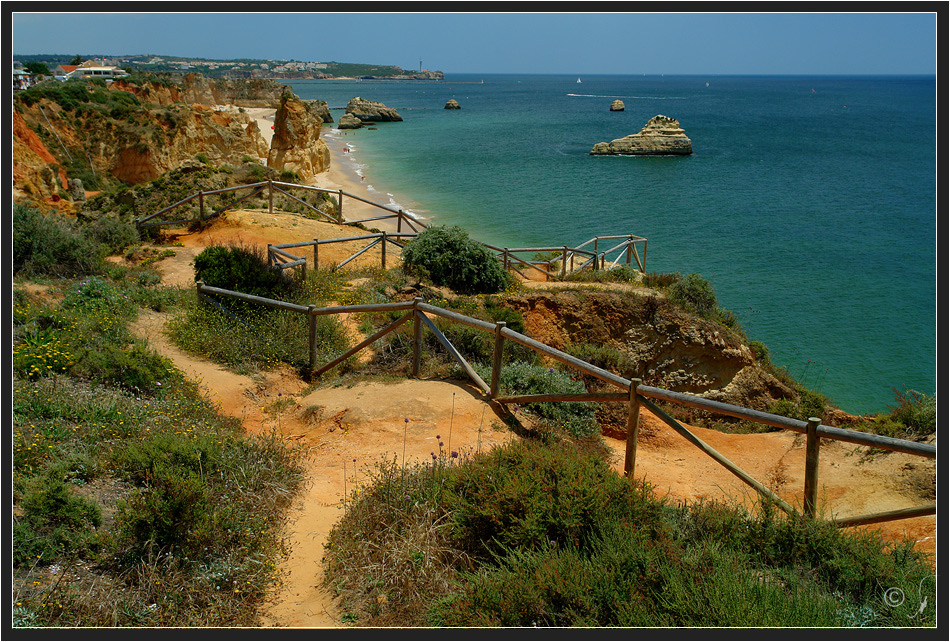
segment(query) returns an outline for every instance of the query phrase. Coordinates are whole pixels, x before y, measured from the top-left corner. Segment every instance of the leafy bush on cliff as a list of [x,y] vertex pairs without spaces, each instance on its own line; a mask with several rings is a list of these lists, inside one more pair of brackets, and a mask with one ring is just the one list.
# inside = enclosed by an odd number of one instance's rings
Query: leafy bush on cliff
[[195,280],[204,281],[205,285],[263,297],[276,298],[290,290],[292,281],[268,265],[261,249],[254,247],[211,245],[194,258]]
[[13,271],[15,275],[22,274],[27,276],[46,275],[65,278],[93,274],[101,270],[104,253],[98,243],[87,235],[75,224],[64,217],[53,214],[46,214],[32,207],[14,203],[12,220],[13,242]]
[[403,268],[408,273],[431,280],[436,286],[446,286],[461,294],[483,294],[496,293],[504,289],[508,282],[509,277],[489,249],[470,238],[465,230],[457,226],[450,227],[436,226],[421,232],[402,252]]

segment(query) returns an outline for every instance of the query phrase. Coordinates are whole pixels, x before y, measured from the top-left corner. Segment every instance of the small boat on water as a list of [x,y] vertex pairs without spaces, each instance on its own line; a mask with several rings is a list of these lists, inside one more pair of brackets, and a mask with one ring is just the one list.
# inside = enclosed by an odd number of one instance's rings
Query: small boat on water
[[581,84],[582,82],[580,78],[578,77],[576,82],[578,83],[576,84]]

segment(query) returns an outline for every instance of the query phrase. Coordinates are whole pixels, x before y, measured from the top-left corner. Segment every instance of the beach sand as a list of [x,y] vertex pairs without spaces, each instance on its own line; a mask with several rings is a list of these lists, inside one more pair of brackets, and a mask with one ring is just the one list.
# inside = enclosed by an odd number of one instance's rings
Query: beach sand
[[[343,212],[345,221],[358,221],[385,215],[389,212],[359,200],[357,198],[381,205],[386,205],[380,198],[379,194],[370,190],[363,178],[348,167],[345,158],[347,142],[337,133],[332,133],[329,126],[324,126],[321,137],[330,150],[331,159],[329,169],[315,176],[309,185],[335,191],[343,190]],[[247,113],[256,120],[269,148],[272,141],[275,110],[268,108],[248,108]],[[366,227],[391,232],[397,231],[397,223],[395,219],[373,221],[365,223]],[[402,232],[412,232],[407,226],[402,225]],[[358,197],[352,198],[346,195]]]

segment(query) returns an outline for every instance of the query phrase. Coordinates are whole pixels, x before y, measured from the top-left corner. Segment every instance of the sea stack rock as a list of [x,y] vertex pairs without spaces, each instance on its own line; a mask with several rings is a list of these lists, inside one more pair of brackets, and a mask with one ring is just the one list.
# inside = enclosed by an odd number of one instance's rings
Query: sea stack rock
[[451,99],[447,101],[443,109],[452,110],[456,110],[461,109],[460,105],[455,99]]
[[346,113],[341,116],[337,126],[340,130],[347,129],[358,129],[363,126],[363,122],[357,117],[348,113]]
[[610,107],[610,111],[624,111],[625,107],[624,103],[618,99],[613,101]]
[[346,109],[346,113],[351,114],[364,122],[401,122],[403,119],[395,110],[387,107],[382,103],[366,100],[359,97],[354,97],[348,103]]
[[597,143],[591,151],[589,155],[688,155],[692,153],[691,142],[677,120],[661,115],[657,115],[651,119],[640,132],[607,143],[603,142]]

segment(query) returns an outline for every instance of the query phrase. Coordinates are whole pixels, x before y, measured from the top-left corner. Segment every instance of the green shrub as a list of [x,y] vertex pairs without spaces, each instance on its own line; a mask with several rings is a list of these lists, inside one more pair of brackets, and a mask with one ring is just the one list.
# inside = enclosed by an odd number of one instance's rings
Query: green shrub
[[64,480],[49,475],[34,479],[21,504],[23,511],[23,519],[15,521],[13,537],[14,541],[14,566],[26,566],[38,561],[47,564],[63,556],[72,557],[85,555],[95,547],[95,528],[101,524],[101,513],[98,506],[74,493]]
[[898,406],[891,409],[891,417],[907,428],[909,433],[918,436],[926,435],[932,433],[936,430],[936,396],[910,390],[904,392],[894,389]]
[[48,275],[63,278],[94,274],[101,270],[102,256],[97,243],[89,239],[73,224],[63,217],[53,214],[45,214],[32,207],[14,203],[12,221],[13,273],[27,276]]
[[654,509],[644,502],[643,488],[615,474],[602,458],[578,453],[573,446],[565,443],[546,445],[529,441],[521,441],[475,458],[465,466],[448,470],[445,482],[446,494],[455,541],[469,554],[485,561],[507,550],[536,551],[556,547],[588,549],[602,527],[616,519],[635,521],[635,516]]
[[[567,373],[561,370],[524,362],[512,362],[503,368],[500,377],[500,387],[504,395],[553,394],[564,393],[573,394],[588,392],[583,383],[572,379]],[[598,434],[599,426],[596,418],[597,404],[593,402],[545,402],[524,404],[525,411],[538,417],[544,425],[555,430],[563,430],[574,437],[584,437]],[[483,379],[490,380],[491,372],[487,367],[476,366],[476,370]]]
[[717,309],[717,301],[712,286],[704,278],[697,274],[691,273],[679,279],[668,287],[668,296],[671,301],[701,316],[708,317],[714,314]]
[[507,285],[509,278],[490,250],[470,238],[465,230],[457,226],[450,227],[438,226],[426,229],[407,245],[402,254],[403,268],[406,272],[429,280],[437,286],[446,286],[461,294],[484,294],[500,292]]
[[268,298],[280,297],[291,291],[291,281],[277,270],[270,267],[259,249],[250,247],[213,245],[206,248],[194,258],[195,280],[204,281],[205,285]]

